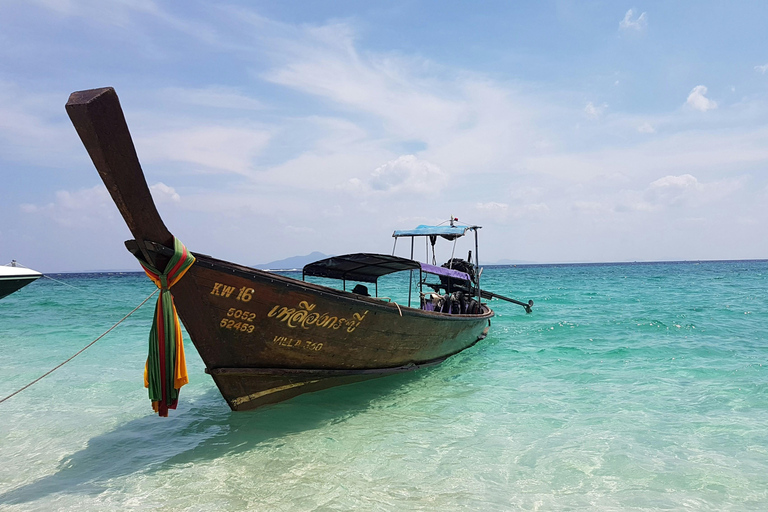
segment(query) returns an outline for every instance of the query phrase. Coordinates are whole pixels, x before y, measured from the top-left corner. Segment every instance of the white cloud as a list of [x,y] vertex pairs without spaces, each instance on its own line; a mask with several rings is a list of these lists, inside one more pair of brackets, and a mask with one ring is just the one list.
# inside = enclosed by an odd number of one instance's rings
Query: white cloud
[[498,168],[542,139],[533,118],[547,109],[539,109],[531,97],[524,97],[514,88],[462,70],[449,72],[429,61],[395,54],[358,52],[353,30],[346,25],[334,24],[324,29],[308,29],[287,40],[280,39],[269,41],[279,63],[261,76],[267,80],[319,98],[332,105],[355,114],[353,118],[372,133],[381,134],[391,141],[417,140],[427,148],[419,153],[441,168],[461,169]]
[[645,193],[646,200],[651,203],[660,206],[675,206],[680,204],[704,188],[692,174],[685,174],[677,176],[671,175],[656,180],[651,183]]
[[500,211],[505,212],[509,209],[509,205],[505,203],[491,202],[485,203],[477,203],[475,208],[479,210],[494,211]]
[[588,102],[584,109],[586,116],[590,119],[596,119],[600,117],[608,107],[606,103],[596,106],[592,102]]
[[681,175],[668,175],[651,182],[642,194],[642,198],[634,205],[634,209],[644,211],[656,211],[671,207],[681,207],[694,208],[708,203],[720,201],[743,187],[743,178],[719,180],[707,183],[703,183],[690,173]]
[[39,205],[27,203],[20,205],[20,209],[23,213],[33,215],[42,215],[50,219],[57,224],[69,228],[86,228],[101,224],[105,220],[115,219],[117,211],[107,190],[103,185],[100,184],[91,188],[78,190],[73,192],[62,190],[56,192],[54,201],[44,205]]
[[767,71],[768,73],[768,62],[767,64],[761,65],[757,65],[754,67],[755,71],[760,73],[762,74],[766,74]]
[[697,193],[701,191],[703,187],[696,177],[690,174],[685,174],[677,176],[671,175],[660,178],[652,182],[646,190],[644,194],[644,198],[648,204],[649,209],[655,209],[673,206],[679,206],[691,199]]
[[156,203],[169,203],[167,202],[179,203],[181,200],[180,196],[173,187],[170,187],[161,182],[159,182],[149,187],[153,198]]
[[[707,216],[714,210],[711,205],[717,203],[725,205],[732,200],[732,195],[744,188],[745,178],[741,177],[705,182],[688,173],[677,175],[668,175],[654,180],[642,189],[607,189],[595,194],[595,188],[585,189],[578,194],[579,198],[571,203],[571,211],[608,221],[618,215],[622,216],[624,223],[632,217],[625,217],[634,213],[670,215],[679,219],[681,214],[688,218],[697,214]],[[672,209],[680,213],[675,214]],[[580,197],[586,195],[585,199]]]
[[412,155],[404,155],[394,160],[390,161],[374,170],[371,174],[368,183],[371,189],[378,192],[426,194],[439,192],[447,181],[447,176],[439,167],[427,161],[421,160]]
[[[563,182],[576,183],[601,183],[609,179],[616,186],[626,186],[631,179],[643,179],[661,175],[685,173],[696,175],[700,173],[714,176],[721,175],[725,176],[752,168],[759,176],[768,165],[768,146],[764,143],[768,135],[768,127],[762,126],[734,129],[706,129],[695,123],[691,125],[681,123],[683,116],[672,117],[667,116],[652,122],[665,126],[660,137],[639,137],[631,143],[615,144],[596,149],[576,148],[524,156],[524,168],[532,173],[549,175]],[[619,133],[626,136],[628,130],[636,131],[637,120],[630,117],[627,125],[610,125],[601,128],[597,133],[607,140]]]
[[701,186],[696,178],[688,173],[680,176],[666,176],[656,180],[650,184],[650,189],[699,189]]
[[637,127],[637,131],[641,133],[651,134],[655,133],[655,128],[654,130],[653,126],[646,122]]
[[465,118],[464,106],[459,98],[450,98],[451,94],[461,94],[454,83],[446,82],[438,83],[432,78],[425,78],[419,70],[429,67],[429,63],[383,55],[361,55],[356,51],[351,29],[345,25],[334,25],[326,27],[307,29],[303,40],[277,43],[276,50],[284,52],[284,64],[263,75],[267,80],[318,96],[359,111],[374,114],[387,123],[388,128],[406,137],[421,139],[424,134],[436,129],[438,135],[455,126]]
[[714,101],[706,97],[707,91],[707,87],[703,85],[695,86],[688,97],[686,102],[690,107],[703,112],[717,108],[717,103]]
[[136,136],[136,142],[140,159],[148,161],[172,161],[193,164],[207,171],[251,175],[254,170],[254,159],[268,143],[271,137],[269,133],[263,130],[247,127],[217,126],[198,126],[188,129],[170,130],[150,135]]
[[641,13],[638,17],[633,19],[634,13],[634,9],[629,9],[626,13],[624,18],[620,21],[619,26],[621,30],[632,30],[639,31],[644,29],[647,25],[647,19],[646,12]]

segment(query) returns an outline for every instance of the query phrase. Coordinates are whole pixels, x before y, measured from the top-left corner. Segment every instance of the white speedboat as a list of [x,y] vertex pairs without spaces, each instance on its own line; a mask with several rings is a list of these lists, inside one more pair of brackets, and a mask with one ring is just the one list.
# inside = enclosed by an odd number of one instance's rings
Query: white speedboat
[[10,264],[4,265],[0,265],[0,299],[1,299],[43,276],[40,272],[24,267],[18,265],[14,259]]

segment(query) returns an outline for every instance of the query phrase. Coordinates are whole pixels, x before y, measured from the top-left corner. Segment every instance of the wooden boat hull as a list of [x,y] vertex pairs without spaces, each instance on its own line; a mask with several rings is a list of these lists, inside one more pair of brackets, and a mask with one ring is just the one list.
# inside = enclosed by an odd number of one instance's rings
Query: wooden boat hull
[[245,410],[287,399],[302,393],[412,370],[438,363],[467,348],[486,336],[493,312],[486,308],[482,315],[454,315],[422,311],[237,265],[197,254],[197,261],[173,289],[177,311],[191,338],[223,396],[233,410]]
[[[487,334],[493,312],[483,305],[479,314],[459,315],[418,310],[293,279],[196,254],[197,261],[172,289],[177,310],[210,375],[233,410],[245,410],[287,399],[302,393],[419,368],[437,363],[471,346]],[[156,268],[165,268],[174,238],[159,216],[144,177],[117,95],[112,87],[72,93],[65,108],[106,187],[136,240],[127,243],[130,250]]]

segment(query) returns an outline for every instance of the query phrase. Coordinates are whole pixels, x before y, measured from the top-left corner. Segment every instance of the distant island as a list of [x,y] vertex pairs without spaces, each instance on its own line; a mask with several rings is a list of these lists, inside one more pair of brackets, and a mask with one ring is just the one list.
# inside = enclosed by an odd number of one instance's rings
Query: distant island
[[328,255],[316,251],[304,256],[296,256],[274,261],[267,263],[254,265],[254,268],[265,270],[281,270],[302,269],[306,264],[329,257]]

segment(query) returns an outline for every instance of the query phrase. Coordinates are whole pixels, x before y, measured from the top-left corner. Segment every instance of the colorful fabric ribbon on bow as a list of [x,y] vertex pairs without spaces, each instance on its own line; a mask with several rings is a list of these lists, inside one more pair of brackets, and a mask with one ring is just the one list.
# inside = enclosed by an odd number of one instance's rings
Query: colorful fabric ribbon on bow
[[144,374],[144,384],[147,389],[154,411],[164,417],[168,417],[168,409],[176,409],[180,387],[188,383],[181,328],[170,288],[179,281],[195,260],[182,243],[174,237],[174,254],[161,273],[147,262],[139,258],[141,264],[149,278],[161,289],[155,309],[153,323],[149,338],[149,351]]

